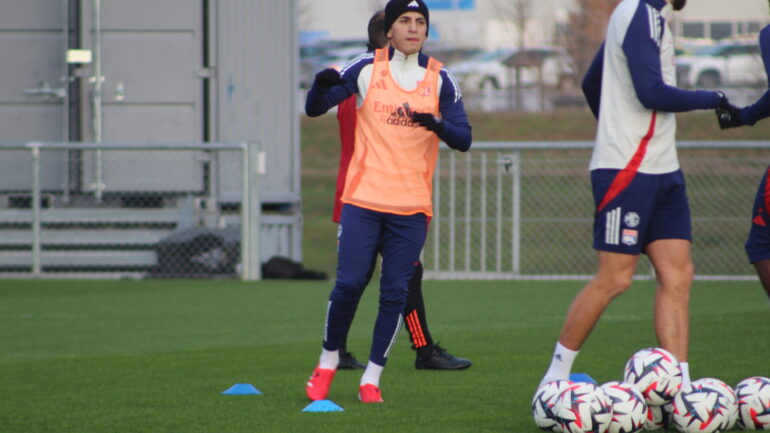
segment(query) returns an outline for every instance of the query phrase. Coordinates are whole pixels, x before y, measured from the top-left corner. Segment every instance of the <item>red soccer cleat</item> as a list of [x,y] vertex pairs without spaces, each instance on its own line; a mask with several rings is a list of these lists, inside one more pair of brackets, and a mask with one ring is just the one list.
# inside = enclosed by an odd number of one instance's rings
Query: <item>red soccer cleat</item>
[[376,386],[372,384],[366,384],[359,387],[359,400],[364,403],[382,403],[383,401],[380,389]]
[[323,400],[327,398],[336,370],[320,368],[321,367],[316,367],[307,383],[306,392],[307,397],[312,401]]

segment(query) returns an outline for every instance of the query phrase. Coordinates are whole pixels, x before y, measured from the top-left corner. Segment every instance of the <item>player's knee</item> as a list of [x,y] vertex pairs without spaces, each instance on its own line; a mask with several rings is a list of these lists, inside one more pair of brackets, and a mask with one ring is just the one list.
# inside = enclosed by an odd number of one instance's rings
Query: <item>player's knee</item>
[[603,293],[606,298],[612,299],[628,290],[631,286],[632,279],[630,277],[619,275],[615,275],[603,278],[595,283],[602,294]]
[[380,310],[393,313],[402,313],[406,304],[406,290],[390,290],[392,291],[382,292],[379,301]]
[[334,288],[331,293],[330,298],[331,301],[337,301],[346,302],[360,298],[365,286],[361,283],[356,284],[355,282],[337,280]]
[[345,291],[362,292],[368,283],[369,279],[367,273],[363,272],[338,272],[335,288],[338,287]]
[[668,291],[685,294],[689,292],[694,276],[695,269],[693,264],[690,262],[674,268],[660,269],[658,277],[659,285],[664,289]]
[[405,299],[401,300],[393,299],[380,299],[380,310],[384,312],[393,313],[403,313],[406,303]]
[[619,276],[613,280],[613,297],[617,296],[627,291],[631,287],[632,281],[630,277]]

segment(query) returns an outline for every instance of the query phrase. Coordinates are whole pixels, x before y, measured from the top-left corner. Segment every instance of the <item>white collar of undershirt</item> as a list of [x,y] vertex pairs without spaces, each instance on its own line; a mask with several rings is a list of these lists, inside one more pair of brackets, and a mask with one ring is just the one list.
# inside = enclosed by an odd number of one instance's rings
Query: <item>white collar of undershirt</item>
[[393,56],[390,60],[391,68],[399,70],[404,70],[418,67],[419,52],[414,54],[408,55],[394,48],[394,52]]

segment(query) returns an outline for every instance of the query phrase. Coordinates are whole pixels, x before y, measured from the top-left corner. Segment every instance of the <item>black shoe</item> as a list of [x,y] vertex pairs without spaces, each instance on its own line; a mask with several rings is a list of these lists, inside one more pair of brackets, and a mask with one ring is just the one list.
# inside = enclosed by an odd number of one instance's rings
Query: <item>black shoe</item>
[[472,361],[457,357],[449,353],[437,344],[424,355],[418,355],[415,361],[415,368],[418,369],[455,370],[466,369],[472,365]]
[[346,370],[365,369],[365,365],[361,364],[351,353],[346,351],[344,352],[340,351],[339,356],[338,370]]

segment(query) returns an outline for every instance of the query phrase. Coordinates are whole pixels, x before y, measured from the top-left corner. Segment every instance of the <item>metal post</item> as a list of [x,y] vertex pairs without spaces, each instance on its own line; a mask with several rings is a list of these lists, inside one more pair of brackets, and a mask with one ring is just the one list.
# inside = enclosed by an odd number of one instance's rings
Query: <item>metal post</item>
[[465,197],[465,257],[464,255],[465,265],[464,270],[467,272],[471,270],[471,251],[472,239],[471,235],[472,229],[472,214],[471,209],[472,203],[471,199],[472,193],[472,176],[473,172],[472,167],[472,153],[465,154],[466,166],[466,171],[465,180],[466,186],[464,191]]
[[[67,61],[67,53],[69,49],[69,0],[62,0],[62,9],[63,57],[63,72],[61,77],[63,98],[62,101],[63,113],[62,120],[63,124],[62,129],[62,141],[66,143],[70,140],[69,123],[69,107],[70,103],[69,88],[70,81],[69,72],[69,65]],[[70,170],[69,168],[70,150],[63,152],[63,157],[64,175],[62,181],[63,200],[65,203],[70,201]]]
[[487,235],[487,172],[488,168],[487,163],[487,152],[481,152],[481,162],[480,171],[481,175],[480,188],[480,216],[480,262],[479,267],[481,272],[487,272],[487,261],[486,263],[487,251],[486,241]]
[[437,273],[440,269],[440,241],[441,229],[440,231],[442,217],[441,212],[441,162],[440,151],[436,161],[433,186],[434,186],[433,197],[434,195],[433,212],[434,216],[430,224],[433,238],[433,270]]
[[[495,237],[495,272],[502,272],[502,236],[499,235],[502,233],[502,207],[503,185],[502,180],[505,167],[498,167],[496,174],[496,194],[495,199],[496,203],[495,208],[495,217],[496,225],[495,229],[497,234]],[[504,158],[501,152],[497,151],[497,160],[504,162]]]
[[[93,26],[93,67],[94,74],[92,78],[92,97],[93,111],[92,116],[94,141],[97,143],[102,143],[102,87],[103,79],[101,69],[101,31],[100,8],[101,0],[93,0],[92,20]],[[97,202],[101,202],[103,190],[102,173],[102,150],[96,150],[94,163],[95,189],[95,197]]]
[[512,165],[511,169],[513,170],[512,183],[512,214],[513,218],[512,235],[512,273],[517,276],[521,274],[521,260],[520,256],[521,252],[521,175],[520,164],[521,152],[517,150],[512,153]]
[[33,168],[32,193],[32,210],[33,214],[32,223],[32,274],[37,277],[41,276],[42,269],[41,260],[41,216],[40,165],[40,147],[35,143],[30,143]]
[[449,213],[449,265],[448,270],[453,274],[455,270],[456,260],[455,256],[456,248],[456,216],[457,212],[456,205],[456,157],[453,151],[450,155],[450,168]]
[[242,280],[261,280],[260,230],[261,226],[261,209],[259,177],[262,171],[263,154],[259,151],[259,144],[254,142],[244,145],[242,166],[243,182],[242,190],[241,221],[242,240],[241,246]]

